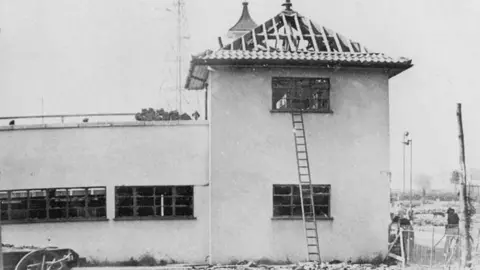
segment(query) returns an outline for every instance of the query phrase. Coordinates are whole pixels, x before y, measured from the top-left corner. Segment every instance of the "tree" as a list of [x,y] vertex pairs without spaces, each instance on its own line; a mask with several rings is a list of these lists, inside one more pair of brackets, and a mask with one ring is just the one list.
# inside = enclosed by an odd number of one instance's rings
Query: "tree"
[[422,200],[425,201],[426,192],[430,190],[431,186],[432,178],[433,180],[432,176],[425,174],[424,175],[423,173],[416,176],[415,181],[416,186],[421,189],[422,193]]

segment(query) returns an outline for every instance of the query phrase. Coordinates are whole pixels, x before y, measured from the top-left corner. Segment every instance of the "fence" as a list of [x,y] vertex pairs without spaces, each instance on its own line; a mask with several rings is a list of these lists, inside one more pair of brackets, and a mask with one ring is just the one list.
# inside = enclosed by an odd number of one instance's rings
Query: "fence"
[[[437,269],[441,268],[454,269],[458,268],[460,261],[460,245],[463,240],[462,236],[458,232],[458,228],[453,230],[440,227],[430,227],[428,228],[419,228],[401,229],[398,237],[395,242],[391,234],[390,240],[391,254],[398,259],[405,258],[406,265],[418,267],[420,269]],[[473,244],[472,257],[473,265],[480,265],[480,228],[472,231]],[[404,253],[401,252],[401,245],[404,249]]]

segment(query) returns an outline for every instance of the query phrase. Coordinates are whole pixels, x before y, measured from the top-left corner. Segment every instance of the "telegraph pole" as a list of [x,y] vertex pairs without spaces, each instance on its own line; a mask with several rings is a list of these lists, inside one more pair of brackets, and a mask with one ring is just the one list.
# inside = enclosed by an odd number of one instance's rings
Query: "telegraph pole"
[[464,137],[462,117],[461,103],[457,103],[457,119],[459,130],[460,158],[461,181],[460,184],[460,203],[461,207],[460,210],[462,217],[460,220],[460,231],[463,238],[460,242],[461,246],[461,254],[460,265],[461,269],[467,268],[471,267],[472,253],[472,246],[470,229],[471,223],[471,219],[469,203],[469,199],[467,195],[467,182],[466,171],[465,152]]

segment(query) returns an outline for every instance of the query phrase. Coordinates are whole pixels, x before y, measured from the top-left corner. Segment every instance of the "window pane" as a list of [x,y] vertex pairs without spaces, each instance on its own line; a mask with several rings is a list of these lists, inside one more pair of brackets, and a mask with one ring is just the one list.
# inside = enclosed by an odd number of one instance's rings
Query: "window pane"
[[29,213],[29,218],[32,219],[46,219],[47,215],[46,214],[46,210],[42,209],[37,209],[39,210],[30,210]]
[[173,207],[164,207],[164,216],[173,216]]
[[176,197],[175,204],[175,205],[182,206],[188,206],[192,205],[193,199],[192,201],[192,197],[180,196],[181,197]]
[[51,219],[57,219],[66,218],[66,209],[60,208],[58,209],[51,209],[48,211],[50,220]]
[[116,194],[120,196],[133,196],[133,188],[131,187],[125,187],[121,186],[123,187],[116,187]]
[[170,186],[158,186],[156,187],[155,188],[155,194],[158,195],[164,195],[171,196],[172,194],[172,187]]
[[88,212],[90,217],[93,218],[105,218],[106,216],[106,208],[104,207],[96,207],[94,208],[88,208]]
[[191,186],[177,186],[176,189],[176,194],[179,195],[191,195],[189,196],[193,195],[193,187]]
[[83,208],[70,207],[68,211],[69,215],[68,214],[69,218],[77,218],[84,217],[86,216],[85,209]]
[[302,216],[302,207],[300,206],[294,206],[293,209],[293,216]]
[[291,205],[291,196],[280,196],[276,195],[275,197],[274,195],[274,205]]
[[152,197],[141,197],[137,196],[137,206],[153,206],[154,204],[154,198]]
[[8,220],[8,215],[7,211],[1,211],[0,215],[1,213],[1,220]]
[[119,207],[117,213],[118,217],[124,217],[133,216],[134,214],[133,207]]
[[321,217],[329,217],[329,210],[328,206],[316,206],[315,208],[315,212],[316,216]]
[[153,196],[154,194],[154,187],[137,187],[136,190],[136,195],[139,196]]
[[27,198],[22,198],[20,199],[12,199],[10,202],[10,206],[12,210],[26,210],[27,208],[28,202]]
[[291,214],[291,207],[283,206],[274,206],[274,216],[290,216]]
[[176,216],[193,216],[193,209],[190,207],[178,207],[178,205],[175,209],[175,212]]
[[75,207],[85,207],[85,195],[75,196],[74,195],[70,197],[69,206],[70,207],[74,208]]
[[0,201],[0,209],[3,211],[7,211],[8,209],[8,201],[4,200],[5,201]]
[[313,185],[313,192],[316,193],[327,193],[327,195],[330,191],[330,186],[326,185]]
[[154,216],[154,208],[152,207],[138,207],[137,214],[139,216]]
[[94,196],[89,196],[89,201],[88,206],[91,207],[102,207],[106,206],[106,196],[104,195],[92,195]]
[[156,197],[155,198],[155,205],[160,206],[162,205],[162,198],[163,200],[163,205],[172,205],[173,203],[173,198],[171,197],[166,196],[160,197],[162,196],[158,196]]
[[314,199],[315,205],[328,205],[329,203],[329,196],[327,195],[315,195]]
[[129,197],[117,197],[117,198],[116,202],[117,206],[133,206],[133,198]]
[[292,190],[291,186],[281,185],[276,185],[272,188],[274,189],[274,194],[277,195],[290,195]]
[[11,213],[11,220],[22,220],[27,218],[27,211],[25,210],[12,210]]

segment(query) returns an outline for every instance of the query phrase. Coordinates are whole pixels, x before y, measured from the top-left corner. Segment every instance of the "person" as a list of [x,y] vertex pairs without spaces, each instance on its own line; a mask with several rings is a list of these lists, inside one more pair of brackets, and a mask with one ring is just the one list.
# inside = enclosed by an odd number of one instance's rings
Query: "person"
[[447,252],[448,252],[453,240],[458,236],[459,232],[459,217],[457,213],[455,213],[455,210],[451,208],[448,208],[447,213],[447,224],[445,227],[445,232],[446,238],[444,250],[444,256],[447,256]]

